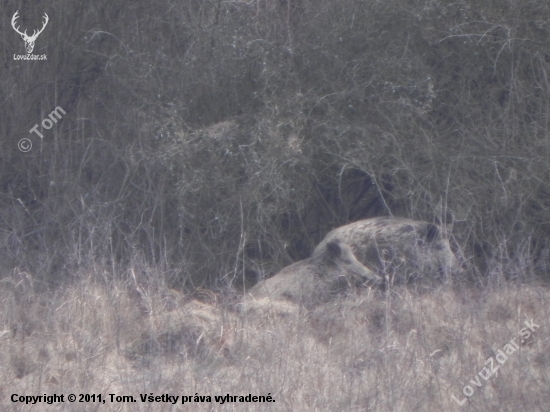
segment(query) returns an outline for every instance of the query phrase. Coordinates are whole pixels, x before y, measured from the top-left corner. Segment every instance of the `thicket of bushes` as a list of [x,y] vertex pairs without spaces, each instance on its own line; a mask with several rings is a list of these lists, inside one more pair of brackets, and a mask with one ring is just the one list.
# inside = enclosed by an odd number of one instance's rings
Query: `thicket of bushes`
[[[121,275],[130,267],[158,266],[173,283],[242,286],[297,259],[305,258],[330,228],[365,217],[390,214],[432,221],[451,209],[456,217],[454,233],[474,274],[545,274],[549,263],[550,176],[550,85],[550,4],[541,0],[511,2],[467,0],[418,1],[302,0],[240,2],[191,0],[146,2],[52,0],[20,9],[19,24],[29,32],[41,26],[44,11],[51,21],[37,40],[34,54],[47,54],[48,61],[13,61],[13,54],[24,54],[24,44],[9,22],[20,3],[10,0],[0,4],[2,38],[0,150],[0,250],[4,260],[55,282],[99,264]],[[58,106],[68,113],[41,139],[28,131]],[[25,137],[32,139],[33,150],[20,153],[16,142]]]

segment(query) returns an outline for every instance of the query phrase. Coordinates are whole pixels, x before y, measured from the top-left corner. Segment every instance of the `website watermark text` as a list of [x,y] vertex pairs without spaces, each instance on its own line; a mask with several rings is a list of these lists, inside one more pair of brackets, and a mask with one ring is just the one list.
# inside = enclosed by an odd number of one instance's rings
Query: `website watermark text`
[[[496,374],[501,365],[505,363],[510,355],[519,349],[519,345],[515,341],[519,337],[515,337],[501,349],[498,349],[495,357],[496,363],[492,357],[489,357],[484,363],[485,367],[476,375],[474,379],[470,380],[471,385],[464,386],[463,393],[466,397],[460,400],[455,395],[451,395],[452,399],[460,406],[463,406],[466,402],[475,392],[474,387],[481,388],[484,381],[487,381],[491,377]],[[522,328],[519,333],[521,339],[520,343],[523,343],[541,326],[534,323],[532,319],[529,321],[525,321],[526,328]]]

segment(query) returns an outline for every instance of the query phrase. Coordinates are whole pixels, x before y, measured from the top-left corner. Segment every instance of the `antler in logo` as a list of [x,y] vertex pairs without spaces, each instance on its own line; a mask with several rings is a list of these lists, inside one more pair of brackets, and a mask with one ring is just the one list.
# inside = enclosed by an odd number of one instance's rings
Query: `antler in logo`
[[25,42],[25,46],[28,54],[31,54],[34,48],[35,42],[38,36],[45,28],[49,20],[48,16],[45,12],[44,16],[45,20],[43,26],[40,30],[34,30],[32,36],[27,36],[26,31],[22,32],[18,29],[20,28],[15,26],[18,16],[18,10],[13,16],[12,21],[12,26],[17,33],[21,35],[22,38]]

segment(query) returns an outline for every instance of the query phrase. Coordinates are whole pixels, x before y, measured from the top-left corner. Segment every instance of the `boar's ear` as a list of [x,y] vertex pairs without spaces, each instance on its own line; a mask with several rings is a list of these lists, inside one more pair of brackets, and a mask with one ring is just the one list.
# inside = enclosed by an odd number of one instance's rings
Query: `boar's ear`
[[426,240],[430,243],[437,239],[439,231],[439,227],[437,225],[433,224],[428,224],[426,227]]
[[335,241],[331,241],[326,244],[327,253],[327,257],[330,259],[336,259],[340,257],[341,257],[342,253],[342,248],[341,248],[339,240],[333,240]]
[[454,214],[451,210],[447,209],[441,216],[436,216],[435,220],[436,224],[440,225],[440,226],[445,228],[447,233],[451,232],[455,218]]

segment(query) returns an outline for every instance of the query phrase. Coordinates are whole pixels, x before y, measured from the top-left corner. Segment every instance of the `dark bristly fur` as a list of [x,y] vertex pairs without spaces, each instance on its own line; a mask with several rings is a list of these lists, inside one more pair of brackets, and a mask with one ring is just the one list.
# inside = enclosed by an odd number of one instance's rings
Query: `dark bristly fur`
[[326,243],[322,251],[307,259],[295,263],[283,269],[274,276],[263,281],[250,290],[250,294],[255,298],[268,297],[274,299],[285,299],[305,305],[323,303],[340,293],[349,290],[350,286],[368,281],[377,282],[378,278],[375,274],[364,266],[357,260],[349,246],[337,239]]
[[357,259],[365,266],[382,277],[388,275],[392,282],[401,283],[406,283],[412,280],[439,278],[446,281],[451,273],[460,271],[460,266],[458,260],[450,248],[448,236],[452,222],[447,222],[446,229],[442,226],[432,223],[401,218],[377,217],[355,222],[335,229],[328,233],[324,239],[314,250],[313,256],[323,255],[328,244],[333,241],[338,240],[350,246]]

